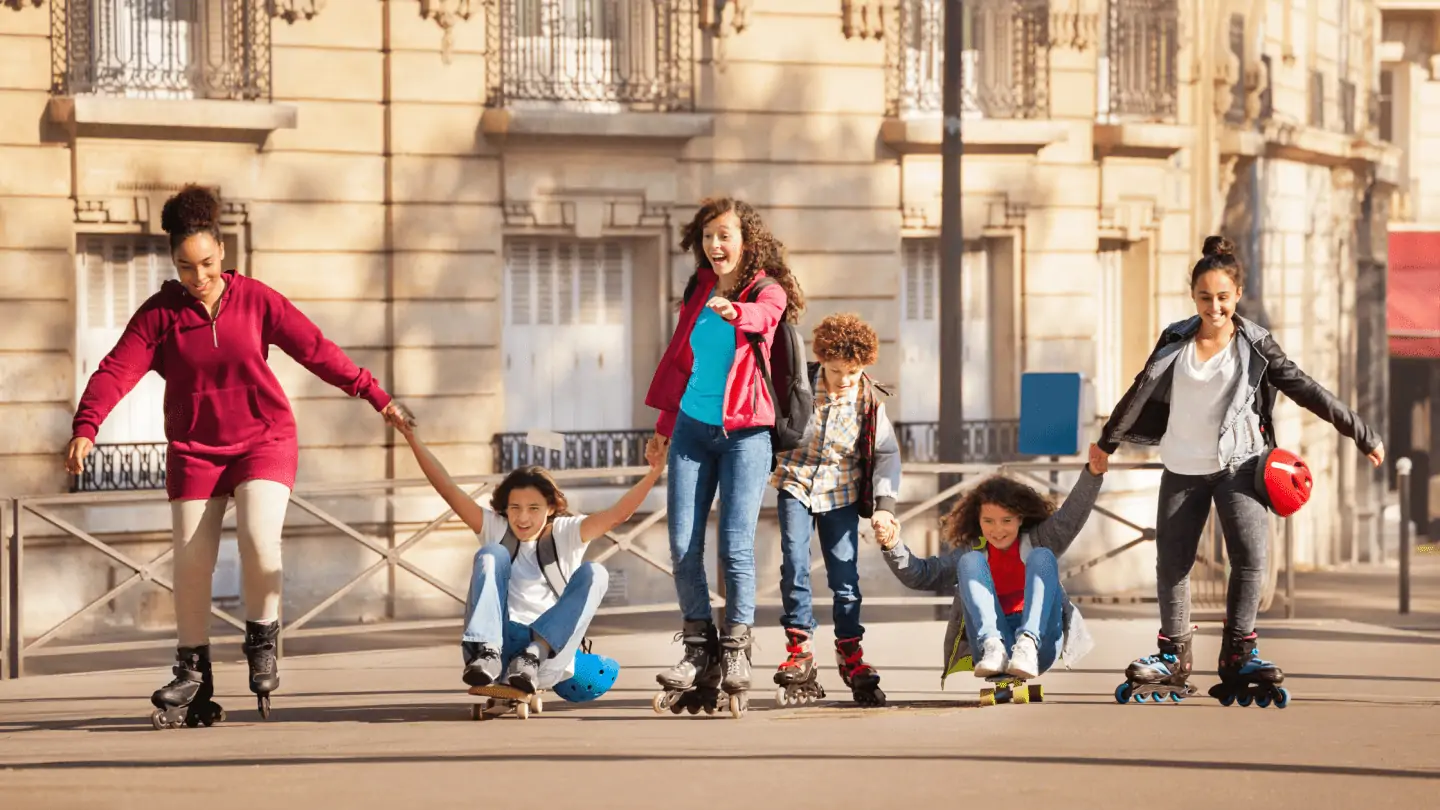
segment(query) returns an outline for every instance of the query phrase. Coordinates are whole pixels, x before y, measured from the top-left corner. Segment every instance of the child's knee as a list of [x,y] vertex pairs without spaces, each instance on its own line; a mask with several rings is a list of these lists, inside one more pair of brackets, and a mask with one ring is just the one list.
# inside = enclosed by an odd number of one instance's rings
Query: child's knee
[[1050,549],[1036,545],[1026,556],[1025,561],[1026,566],[1042,565],[1054,568],[1057,564],[1057,559],[1054,554]]
[[603,593],[607,591],[609,578],[608,571],[604,566],[591,561],[585,561],[577,568],[572,580],[583,587]]
[[988,561],[985,554],[971,550],[960,557],[957,567],[957,575],[960,580],[973,580],[988,572]]
[[478,572],[494,573],[508,567],[510,561],[508,553],[501,544],[491,544],[482,547],[474,554],[474,568]]

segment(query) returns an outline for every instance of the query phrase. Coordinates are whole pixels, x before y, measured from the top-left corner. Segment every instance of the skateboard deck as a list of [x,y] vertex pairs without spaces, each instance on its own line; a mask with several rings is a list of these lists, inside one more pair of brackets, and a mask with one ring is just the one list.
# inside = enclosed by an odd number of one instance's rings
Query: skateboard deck
[[543,711],[543,700],[540,692],[531,694],[505,684],[491,684],[484,686],[473,687],[468,690],[468,695],[487,698],[483,703],[478,702],[472,705],[472,719],[478,721],[496,718],[513,711],[519,719],[526,720],[532,715],[540,715]]

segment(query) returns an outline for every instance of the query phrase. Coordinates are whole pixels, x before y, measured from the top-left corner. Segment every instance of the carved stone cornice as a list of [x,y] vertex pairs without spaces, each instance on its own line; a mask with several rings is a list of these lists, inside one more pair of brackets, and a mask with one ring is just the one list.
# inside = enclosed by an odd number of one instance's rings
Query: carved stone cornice
[[842,31],[846,39],[883,39],[885,29],[886,3],[882,0],[841,0],[842,22]]
[[1084,51],[1096,45],[1100,39],[1102,0],[1052,0],[1049,23],[1050,39],[1049,44],[1054,47],[1066,47],[1076,50]]
[[747,26],[753,0],[702,0],[699,4],[699,27],[718,38],[723,38],[733,33],[742,33]]
[[[453,40],[452,28],[460,21],[467,20],[473,15],[473,0],[419,0],[421,18],[434,20],[443,31],[441,47],[442,61],[450,65]],[[486,0],[491,3],[496,0]]]
[[[23,10],[24,6],[27,4],[27,0],[3,0],[3,4],[17,11]],[[29,4],[38,9],[43,4],[43,0],[28,0]]]
[[310,20],[317,16],[325,7],[327,0],[268,0],[267,5],[269,13],[273,17],[285,20],[288,23],[293,24],[299,20]]

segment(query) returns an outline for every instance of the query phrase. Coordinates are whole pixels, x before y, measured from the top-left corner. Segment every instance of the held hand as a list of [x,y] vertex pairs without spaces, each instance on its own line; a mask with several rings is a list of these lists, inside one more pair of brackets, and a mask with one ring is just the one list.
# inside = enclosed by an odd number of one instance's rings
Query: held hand
[[896,537],[898,536],[899,526],[898,522],[892,513],[885,511],[876,511],[872,518],[872,528],[875,534],[877,541],[882,547],[887,549],[893,545]]
[[387,424],[395,428],[408,439],[417,425],[416,419],[408,409],[397,401],[393,400],[380,412]]
[[1367,457],[1369,458],[1373,466],[1378,468],[1384,463],[1385,455],[1385,449],[1382,443],[1369,453]]
[[94,444],[90,439],[82,437],[74,437],[68,445],[65,467],[70,474],[79,475],[84,471],[84,461],[93,450]]
[[706,306],[715,312],[727,321],[732,321],[737,317],[738,312],[732,302],[725,298],[716,296],[708,300]]
[[1097,476],[1104,475],[1108,470],[1109,454],[1105,452],[1095,444],[1091,444],[1089,450],[1089,457],[1088,466],[1093,475]]
[[662,471],[667,461],[668,449],[668,440],[656,434],[648,441],[645,450],[645,459],[650,466],[652,474]]

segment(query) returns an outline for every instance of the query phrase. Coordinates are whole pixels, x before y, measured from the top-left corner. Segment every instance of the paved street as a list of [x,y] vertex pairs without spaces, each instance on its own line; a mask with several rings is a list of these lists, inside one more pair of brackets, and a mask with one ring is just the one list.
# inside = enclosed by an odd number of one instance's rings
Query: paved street
[[[1075,671],[1047,674],[1045,704],[977,708],[977,680],[957,676],[940,692],[937,672],[943,625],[938,622],[878,624],[869,628],[870,657],[881,667],[892,706],[862,711],[837,700],[799,709],[777,709],[767,688],[744,719],[656,716],[650,710],[654,674],[679,654],[668,633],[644,633],[603,638],[597,648],[627,664],[618,687],[595,704],[569,705],[553,698],[540,718],[474,723],[458,683],[459,655],[454,647],[290,657],[283,661],[284,684],[270,722],[261,722],[243,685],[243,665],[227,662],[217,671],[230,721],[210,730],[152,731],[146,697],[162,680],[162,669],[35,677],[0,684],[0,792],[5,808],[204,806],[211,808],[516,806],[608,808],[720,806],[852,807],[935,806],[977,801],[1011,807],[1107,808],[1138,803],[1169,808],[1260,804],[1266,807],[1433,807],[1440,784],[1440,635],[1329,619],[1266,623],[1261,650],[1288,670],[1293,700],[1288,710],[1223,708],[1209,698],[1162,706],[1115,705],[1111,694],[1126,661],[1153,644],[1153,620],[1098,619],[1091,622],[1098,647]],[[763,681],[784,653],[779,630],[764,628],[755,656]],[[1219,647],[1216,625],[1200,628],[1199,658],[1209,670]],[[822,682],[838,699],[838,676],[828,667]],[[1202,672],[1197,685],[1208,688],[1214,676]]]

